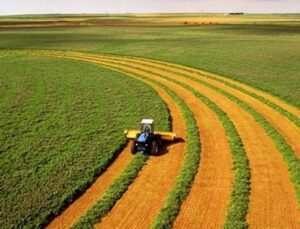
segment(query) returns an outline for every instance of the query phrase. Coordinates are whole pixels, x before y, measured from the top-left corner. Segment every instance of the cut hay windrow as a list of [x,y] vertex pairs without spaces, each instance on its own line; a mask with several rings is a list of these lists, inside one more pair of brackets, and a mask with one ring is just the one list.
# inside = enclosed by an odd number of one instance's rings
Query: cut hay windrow
[[[202,79],[197,78],[193,76],[181,74],[179,75],[192,80],[196,80],[198,82],[202,82],[210,84],[217,88],[221,89],[219,90],[230,91],[230,94],[236,94],[236,98],[238,96],[247,103],[251,103],[252,107],[257,107],[256,110],[264,115],[267,120],[279,131],[292,147],[292,148],[300,159],[300,144],[298,140],[300,135],[299,127],[297,127],[299,119],[291,113],[280,108],[280,106],[276,106],[278,112],[275,111],[264,105],[266,103],[261,103],[248,94],[243,95],[240,90],[236,91],[230,87],[228,87],[217,84],[214,85],[214,81],[206,81]],[[137,66],[136,62],[132,62],[132,60],[128,60],[128,61],[123,58],[119,58],[113,57],[112,60],[117,62],[120,61],[119,59],[125,60],[128,63],[133,63],[135,68]],[[173,78],[173,75],[168,72],[164,71],[159,74],[164,74],[170,78]],[[291,123],[285,118],[284,114],[288,115],[291,119],[290,118]],[[151,71],[152,68],[147,67],[145,69],[141,68],[145,71]],[[142,62],[141,66],[149,66]],[[285,126],[285,128],[282,128],[281,124]],[[140,66],[136,68],[141,69]],[[173,71],[175,74],[177,72]],[[290,117],[294,117],[294,119]]]
[[[258,112],[252,107],[248,104],[235,96],[225,91],[206,82],[199,80],[195,80],[195,81],[208,87],[218,92],[238,104],[246,111],[252,115],[257,122],[261,125],[276,144],[277,147],[281,153],[289,168],[289,170],[296,192],[299,206],[300,204],[300,161],[297,157],[293,151],[291,147],[278,131]],[[181,84],[178,80],[173,80],[178,83]],[[189,87],[188,84],[184,86]]]
[[[299,196],[299,163],[298,159],[296,157],[290,147],[282,137],[276,130],[276,129],[267,122],[261,115],[248,105],[239,100],[233,96],[228,94],[228,93],[224,94],[224,95],[235,101],[237,103],[242,106],[243,110],[244,109],[251,114],[254,118],[266,131],[271,138],[272,138],[279,150],[282,154],[288,165],[291,173],[292,180],[296,189],[297,196]],[[179,83],[181,83],[173,79],[167,78],[170,80]],[[214,89],[218,89],[218,91],[222,90],[218,88],[214,88]],[[186,87],[190,87],[187,84]],[[125,64],[123,65],[130,66],[126,64]]]
[[224,76],[222,76],[199,69],[187,66],[155,59],[148,59],[140,57],[124,56],[106,55],[102,55],[104,56],[113,57],[119,59],[126,59],[130,58],[130,59],[139,61],[143,64],[146,64],[150,66],[158,68],[167,70],[171,72],[178,73],[185,75],[189,73],[195,74],[199,77],[206,77],[218,81],[236,89],[241,91],[254,97],[260,100],[279,112],[282,112],[282,114],[288,114],[291,119],[299,123],[300,115],[300,111],[296,104],[290,101],[293,104],[291,105],[287,103],[280,98],[278,98],[265,92],[260,89],[257,89],[237,80],[234,80]]
[[[168,222],[164,222],[166,223],[165,225],[166,227],[168,223],[169,225],[169,227],[172,223],[173,218],[172,220],[171,218]],[[170,214],[170,213],[167,212],[170,211],[171,210],[170,207],[168,209],[167,207],[168,211],[166,209],[165,213],[164,211],[165,215]],[[175,88],[173,89],[173,87],[171,88],[174,90],[175,90],[177,94],[178,93],[180,92],[176,90]],[[172,209],[175,211],[171,214],[177,214],[178,213],[174,210],[176,209]],[[165,84],[169,87],[171,86],[169,84]],[[218,195],[218,199],[220,197],[219,193]],[[101,64],[101,62],[97,63],[100,64]],[[219,183],[219,181],[215,182],[218,183]],[[208,140],[209,142],[209,139],[205,139]],[[217,141],[217,139],[214,140]],[[175,208],[175,206],[172,207]],[[122,70],[125,71],[127,70]],[[206,131],[209,132],[211,131]],[[224,137],[225,139],[225,134]],[[224,170],[223,173],[224,175]],[[227,200],[226,198],[225,201]],[[221,220],[223,219],[222,217]],[[101,223],[100,226],[101,228]],[[157,224],[156,226],[158,226]],[[206,145],[206,142],[205,143]],[[230,171],[230,168],[229,169]],[[223,200],[222,201],[223,203]]]

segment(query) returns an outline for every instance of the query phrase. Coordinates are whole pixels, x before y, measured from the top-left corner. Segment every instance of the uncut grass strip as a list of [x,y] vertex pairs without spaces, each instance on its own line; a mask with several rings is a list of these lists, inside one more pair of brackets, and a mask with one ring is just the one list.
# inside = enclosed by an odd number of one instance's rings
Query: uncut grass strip
[[[193,93],[206,104],[215,112],[216,112],[225,129],[233,156],[235,175],[234,183],[231,198],[228,209],[225,226],[229,227],[232,226],[243,228],[247,227],[246,217],[248,210],[249,199],[250,189],[250,170],[247,157],[241,140],[232,122],[224,112],[213,102],[195,90],[192,90]],[[163,213],[154,221],[153,226],[159,228],[163,225],[167,227],[171,227],[173,222],[175,219],[178,212],[176,212],[176,206],[173,201],[182,201],[180,198],[175,200],[171,197],[164,211],[162,208]],[[186,87],[186,89],[191,89],[190,87]],[[181,83],[174,81],[178,84],[182,84]],[[164,78],[169,80],[169,78],[165,77]],[[148,73],[155,74],[150,72]],[[165,224],[161,223],[164,222]]]
[[[132,63],[137,63],[141,65],[150,67],[154,67],[161,70],[171,72],[169,73],[179,74],[186,77],[195,79],[199,79],[199,78],[191,76],[187,74],[183,73],[179,73],[175,71],[168,68],[164,68],[164,65],[170,67],[175,68],[198,75],[200,77],[204,77],[224,84],[225,85],[240,91],[246,94],[255,98],[256,99],[272,108],[272,109],[285,116],[286,117],[297,126],[300,127],[300,118],[295,115],[292,113],[273,102],[255,93],[251,92],[246,89],[222,79],[221,80],[221,76],[217,77],[209,73],[202,73],[200,74],[195,68],[194,72],[192,69],[190,70],[178,67],[177,66],[175,67],[171,65],[161,63],[161,65],[162,66],[158,67],[141,61],[145,61],[147,60],[143,60],[138,62],[134,61],[135,58],[128,59],[126,58],[111,58],[117,61],[120,60],[125,60]],[[139,60],[141,59],[136,59]]]
[[139,172],[146,163],[148,156],[141,154],[136,154],[129,164],[118,178],[116,178],[108,189],[104,194],[100,200],[83,216],[71,227],[75,229],[88,228],[93,228],[93,225],[99,222],[113,207],[117,201],[117,200],[121,198],[123,194],[138,175]]

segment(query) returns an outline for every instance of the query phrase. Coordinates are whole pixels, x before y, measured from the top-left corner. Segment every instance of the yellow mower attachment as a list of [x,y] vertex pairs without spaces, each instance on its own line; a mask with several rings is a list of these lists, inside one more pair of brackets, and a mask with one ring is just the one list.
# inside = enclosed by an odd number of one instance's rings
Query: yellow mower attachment
[[[172,132],[164,131],[154,131],[154,135],[158,136],[162,141],[174,141],[176,138],[176,133]],[[126,138],[128,139],[132,139],[132,140],[136,139],[137,135],[138,135],[142,132],[139,130],[125,130],[124,133]]]

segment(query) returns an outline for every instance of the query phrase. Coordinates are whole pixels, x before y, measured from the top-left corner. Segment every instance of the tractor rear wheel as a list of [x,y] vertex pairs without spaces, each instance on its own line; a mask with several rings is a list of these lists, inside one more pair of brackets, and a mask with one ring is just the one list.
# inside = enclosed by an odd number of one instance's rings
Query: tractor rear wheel
[[151,154],[154,155],[158,154],[158,142],[157,141],[153,141],[152,144]]
[[136,154],[136,150],[135,141],[132,141],[131,144],[131,152],[132,154]]

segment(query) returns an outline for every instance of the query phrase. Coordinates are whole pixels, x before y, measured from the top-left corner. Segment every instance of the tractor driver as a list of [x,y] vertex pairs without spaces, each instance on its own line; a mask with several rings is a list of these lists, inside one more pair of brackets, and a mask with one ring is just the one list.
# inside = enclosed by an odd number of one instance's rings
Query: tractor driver
[[144,124],[142,132],[149,134],[151,133],[151,126],[148,124]]

